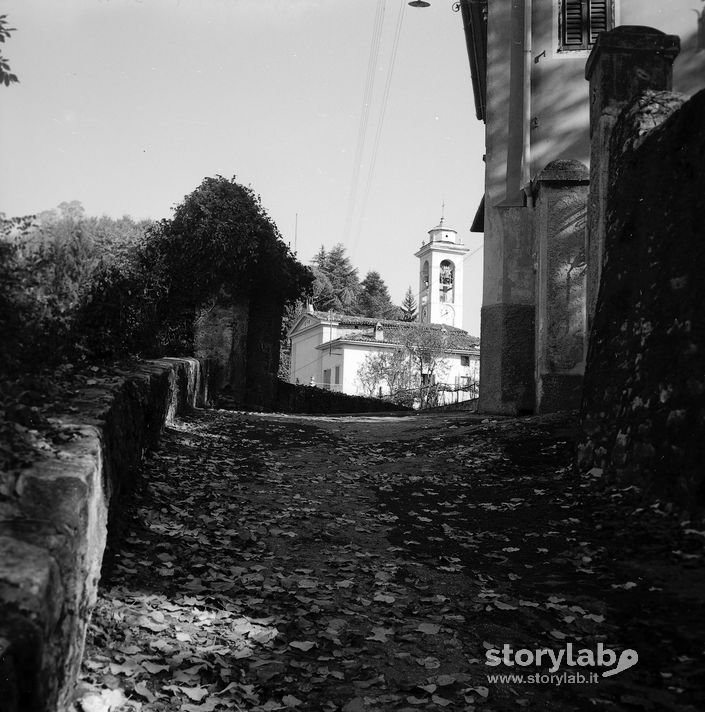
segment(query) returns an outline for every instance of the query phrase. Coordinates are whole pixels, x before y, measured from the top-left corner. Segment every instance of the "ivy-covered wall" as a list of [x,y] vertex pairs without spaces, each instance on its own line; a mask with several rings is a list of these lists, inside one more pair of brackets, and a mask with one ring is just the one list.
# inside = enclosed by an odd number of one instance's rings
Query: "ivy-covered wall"
[[705,345],[705,90],[687,101],[668,92],[649,91],[637,98],[623,111],[612,138],[603,269],[589,344],[581,416],[583,435],[578,461],[580,468],[601,467],[607,475],[637,484],[692,509],[705,508]]

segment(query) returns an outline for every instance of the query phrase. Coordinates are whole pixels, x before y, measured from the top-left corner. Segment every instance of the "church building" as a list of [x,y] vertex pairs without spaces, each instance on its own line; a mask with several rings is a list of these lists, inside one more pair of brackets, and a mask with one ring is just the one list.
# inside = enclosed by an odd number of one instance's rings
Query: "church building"
[[[472,336],[462,329],[463,309],[463,258],[468,250],[458,239],[457,231],[445,226],[442,218],[439,225],[431,229],[415,256],[419,259],[419,312],[416,321],[382,320],[363,316],[317,311],[310,306],[298,316],[289,332],[291,347],[290,382],[315,386],[352,395],[385,396],[397,391],[401,382],[412,389],[423,384],[433,388],[438,403],[458,402],[476,397],[480,357],[479,338]],[[421,363],[410,355],[409,348],[416,338],[431,338],[438,357],[434,368]],[[369,365],[384,355],[400,371],[373,383],[366,377]],[[422,331],[426,337],[417,337]]]

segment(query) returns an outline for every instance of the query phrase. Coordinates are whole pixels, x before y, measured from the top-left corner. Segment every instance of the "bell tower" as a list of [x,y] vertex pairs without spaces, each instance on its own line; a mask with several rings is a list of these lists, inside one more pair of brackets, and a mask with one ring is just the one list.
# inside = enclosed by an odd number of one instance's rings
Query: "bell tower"
[[422,246],[414,255],[419,258],[420,264],[419,297],[419,320],[423,323],[434,323],[463,328],[463,259],[468,250],[458,239],[457,231],[444,225],[444,215],[437,226],[428,231],[429,239],[422,242]]

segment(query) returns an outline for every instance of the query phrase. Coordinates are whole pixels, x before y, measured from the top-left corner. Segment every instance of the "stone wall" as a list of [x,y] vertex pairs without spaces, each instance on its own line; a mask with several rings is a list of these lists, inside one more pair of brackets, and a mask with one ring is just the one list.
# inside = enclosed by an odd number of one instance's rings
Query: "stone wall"
[[336,413],[354,413],[396,411],[411,412],[411,409],[380,399],[349,395],[316,387],[293,384],[279,380],[275,407],[277,411],[291,413],[327,414]]
[[81,662],[86,630],[95,600],[108,528],[120,492],[131,485],[131,476],[145,449],[156,446],[163,424],[170,421],[180,409],[205,404],[209,397],[208,371],[196,359],[164,359],[145,363],[109,386],[95,386],[78,394],[71,405],[76,417],[61,417],[56,423],[66,442],[14,476],[12,498],[0,503],[0,708],[5,712],[39,712],[63,710],[67,707]]
[[612,136],[610,177],[606,206],[604,261],[588,351],[581,419],[584,434],[577,463],[583,468],[596,466],[626,482],[637,482],[651,491],[695,510],[705,507],[705,341],[705,131],[705,90],[686,102],[668,92],[645,92],[623,111]]

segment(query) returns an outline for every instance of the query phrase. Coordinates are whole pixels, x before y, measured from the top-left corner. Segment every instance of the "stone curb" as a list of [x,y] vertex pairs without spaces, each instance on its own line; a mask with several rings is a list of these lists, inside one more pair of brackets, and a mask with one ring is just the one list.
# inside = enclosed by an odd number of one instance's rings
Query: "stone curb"
[[209,364],[190,358],[167,358],[143,362],[132,372],[122,372],[118,384],[84,389],[72,404],[76,414],[58,419],[55,423],[73,437],[56,453],[39,456],[35,463],[17,474],[12,502],[3,508],[0,520],[0,699],[3,712],[63,712],[70,704],[82,657],[86,631],[95,601],[109,525],[115,515],[120,493],[130,488],[134,471],[146,449],[155,447],[162,429],[181,411],[209,403]]

